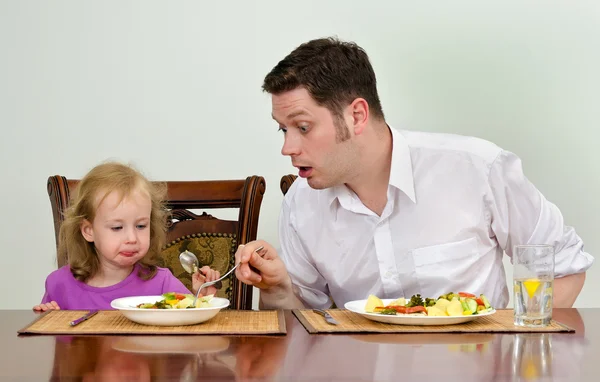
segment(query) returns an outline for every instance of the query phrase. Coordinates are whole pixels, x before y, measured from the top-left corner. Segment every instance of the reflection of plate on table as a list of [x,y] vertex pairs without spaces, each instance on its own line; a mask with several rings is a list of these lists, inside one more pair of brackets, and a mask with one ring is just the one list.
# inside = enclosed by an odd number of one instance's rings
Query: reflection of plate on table
[[[496,311],[494,310],[480,314],[464,316],[435,316],[413,315],[387,315],[375,313],[368,313],[364,311],[367,301],[366,299],[347,302],[343,307],[348,310],[361,315],[370,320],[384,323],[404,325],[416,325],[420,326],[441,325],[450,325],[463,323],[479,319],[480,318],[494,314]],[[395,299],[383,299],[384,306],[390,303]]]
[[198,354],[217,353],[228,349],[230,343],[229,339],[225,337],[205,336],[136,336],[118,337],[113,343],[112,348],[118,351],[140,353],[171,353]]
[[384,334],[376,334],[370,333],[368,334],[353,335],[350,337],[364,342],[384,344],[406,344],[429,345],[435,345],[446,344],[450,345],[477,344],[492,342],[495,335],[488,333],[402,333],[398,334],[394,333]]

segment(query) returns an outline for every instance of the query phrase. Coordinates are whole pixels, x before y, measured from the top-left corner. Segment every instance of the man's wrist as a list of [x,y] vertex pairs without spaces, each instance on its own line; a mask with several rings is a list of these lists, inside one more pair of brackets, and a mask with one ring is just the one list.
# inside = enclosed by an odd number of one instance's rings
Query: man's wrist
[[264,295],[269,297],[269,299],[282,299],[294,294],[291,280],[288,276],[286,281],[281,283],[277,285],[272,286],[266,289],[262,289],[261,291]]
[[298,289],[292,283],[290,278],[287,282],[260,291],[260,307],[264,309],[286,309],[297,308],[302,305],[298,297]]

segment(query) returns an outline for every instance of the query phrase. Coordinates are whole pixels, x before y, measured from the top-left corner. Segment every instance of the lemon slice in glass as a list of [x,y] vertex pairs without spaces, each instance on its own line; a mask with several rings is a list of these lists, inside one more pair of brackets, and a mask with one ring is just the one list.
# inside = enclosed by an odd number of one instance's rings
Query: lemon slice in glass
[[541,284],[541,281],[538,279],[529,279],[522,282],[530,298],[532,298]]

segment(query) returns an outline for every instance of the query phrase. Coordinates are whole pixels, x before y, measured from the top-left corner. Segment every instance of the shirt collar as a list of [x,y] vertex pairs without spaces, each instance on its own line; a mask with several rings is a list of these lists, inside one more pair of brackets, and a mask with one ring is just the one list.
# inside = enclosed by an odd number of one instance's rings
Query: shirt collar
[[405,137],[398,131],[390,127],[393,141],[391,170],[390,171],[390,184],[406,194],[411,199],[413,203],[416,203],[416,198],[414,186],[414,177],[410,149]]
[[[413,203],[416,203],[413,170],[410,149],[405,137],[400,132],[389,126],[392,136],[392,154],[389,184],[403,192],[410,198]],[[352,197],[352,192],[343,184],[337,185],[328,189],[328,204],[330,204],[336,199],[343,200],[347,200]]]

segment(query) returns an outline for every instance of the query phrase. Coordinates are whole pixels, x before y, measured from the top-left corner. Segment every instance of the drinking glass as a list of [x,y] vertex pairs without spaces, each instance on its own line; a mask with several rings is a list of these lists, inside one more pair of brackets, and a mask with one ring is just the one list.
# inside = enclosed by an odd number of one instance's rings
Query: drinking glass
[[555,256],[554,247],[549,245],[515,245],[513,253],[513,263],[514,267],[513,274],[514,300],[514,324],[519,326],[540,327],[549,325],[552,317],[553,291]]

